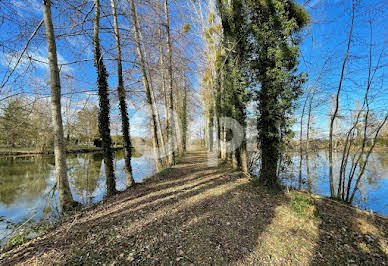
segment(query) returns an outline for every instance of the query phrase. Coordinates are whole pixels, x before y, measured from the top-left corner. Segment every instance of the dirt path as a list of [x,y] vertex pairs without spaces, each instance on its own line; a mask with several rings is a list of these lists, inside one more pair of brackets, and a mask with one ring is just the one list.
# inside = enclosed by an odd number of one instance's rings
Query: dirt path
[[[302,193],[272,193],[262,188],[253,187],[247,178],[241,176],[226,166],[208,167],[206,152],[191,152],[175,167],[160,175],[160,180],[140,185],[136,188],[111,198],[94,209],[77,215],[55,230],[8,252],[0,257],[0,264],[50,265],[55,264],[116,264],[120,265],[137,264],[239,264],[243,265],[269,263],[273,264],[356,263],[382,265],[388,260],[387,235],[388,222],[385,218],[371,217],[352,208],[338,205],[340,209],[330,208],[326,200],[306,196]],[[348,218],[336,222],[338,213]]]

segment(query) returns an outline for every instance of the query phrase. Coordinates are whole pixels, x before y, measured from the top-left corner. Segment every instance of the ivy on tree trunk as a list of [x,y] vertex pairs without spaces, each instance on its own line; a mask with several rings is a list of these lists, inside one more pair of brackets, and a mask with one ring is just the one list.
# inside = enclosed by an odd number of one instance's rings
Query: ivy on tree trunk
[[107,197],[113,195],[117,193],[116,186],[114,171],[113,160],[113,153],[111,136],[110,131],[110,106],[108,90],[108,84],[107,80],[108,76],[101,52],[99,36],[100,4],[99,0],[95,0],[94,34],[94,38],[93,42],[94,46],[94,64],[96,68],[97,72],[97,80],[99,100],[99,108],[100,106],[98,117],[99,132],[102,142],[102,147],[104,160],[104,164],[106,176]]

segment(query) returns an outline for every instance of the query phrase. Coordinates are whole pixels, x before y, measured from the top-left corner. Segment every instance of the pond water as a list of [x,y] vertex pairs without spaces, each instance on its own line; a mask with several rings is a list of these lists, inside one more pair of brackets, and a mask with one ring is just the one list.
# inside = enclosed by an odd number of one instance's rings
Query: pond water
[[[372,210],[381,214],[388,216],[388,152],[373,152],[370,157],[363,180],[352,204],[364,209]],[[324,151],[319,151],[303,155],[302,168],[302,179],[300,183],[299,178],[299,167],[300,157],[299,153],[293,153],[290,155],[292,163],[288,166],[285,172],[282,176],[283,183],[296,188],[300,188],[311,191],[312,193],[324,196],[330,196],[329,176],[329,165],[328,152]],[[338,153],[333,153],[334,165],[333,169],[334,175],[334,185],[336,182],[342,158],[342,154]]]
[[[14,224],[23,222],[27,219],[37,221],[43,218],[51,219],[58,216],[58,203],[57,192],[53,190],[55,183],[54,155],[37,155],[35,156],[7,157],[0,157],[0,243],[4,241],[1,240],[10,233],[7,227],[10,223]],[[68,176],[70,185],[73,196],[75,200],[85,205],[95,203],[101,201],[105,194],[106,190],[103,158],[101,153],[89,153],[85,154],[67,154]],[[152,159],[145,157],[141,157],[134,155],[132,159],[133,174],[136,181],[139,182],[155,173],[154,163]],[[116,179],[116,186],[118,190],[124,190],[126,186],[124,154],[123,150],[116,151],[114,160]]]
[[[0,157],[0,246],[10,231],[7,227],[10,223],[20,223],[28,219],[35,221],[45,218],[55,218],[58,214],[58,201],[56,192],[53,188],[55,181],[54,155],[42,156]],[[102,200],[105,193],[105,186],[104,163],[101,153],[89,153],[87,154],[69,154],[67,158],[69,181],[74,199],[83,204],[91,204]],[[375,152],[371,155],[363,183],[353,203],[361,208],[374,211],[388,216],[388,152]],[[328,173],[328,153],[323,151],[306,154],[303,159],[301,188],[323,196],[330,196]],[[133,171],[135,180],[139,182],[155,173],[154,161],[146,157],[139,157],[135,155],[132,160]],[[299,163],[300,157],[298,153],[294,153],[290,155],[292,162],[281,176],[284,184],[299,188]],[[125,190],[124,151],[116,151],[114,161],[117,186],[118,190]],[[338,173],[340,154],[334,154],[335,162],[334,173]]]

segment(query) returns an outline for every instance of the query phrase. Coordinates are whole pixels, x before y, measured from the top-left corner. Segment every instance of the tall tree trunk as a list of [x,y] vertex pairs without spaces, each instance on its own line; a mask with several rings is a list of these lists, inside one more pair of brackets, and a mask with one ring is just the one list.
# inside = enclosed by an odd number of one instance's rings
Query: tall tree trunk
[[180,123],[176,126],[180,129],[178,133],[179,133],[179,141],[178,141],[180,148],[180,152],[183,153],[186,151],[186,145],[187,125],[187,92],[186,77],[184,77],[183,88],[183,95],[180,96],[181,100],[181,104],[180,108],[178,105],[179,111],[179,121]]
[[175,78],[174,95],[174,100],[175,104],[174,109],[175,109],[178,116],[176,117],[175,126],[176,133],[175,146],[177,149],[177,153],[179,154],[183,154],[182,137],[183,137],[182,132],[182,109],[183,97],[181,94],[181,87],[179,87],[179,82],[177,81],[179,77],[178,76]]
[[[209,143],[209,152],[213,152],[213,138],[214,140],[213,131],[213,126],[212,124],[213,122],[210,122],[208,127],[209,127],[208,133]],[[210,121],[212,121],[213,118],[209,118]]]
[[[164,61],[163,42],[162,29],[163,28],[159,27],[159,31],[160,43],[159,47],[160,57],[159,64],[160,62],[161,80],[162,88],[164,105],[165,119],[165,131],[166,141],[168,144],[169,120],[168,102],[168,98],[166,87],[166,81],[165,72]],[[166,149],[166,155],[168,154],[167,150],[167,146]]]
[[116,186],[114,171],[113,158],[112,141],[110,133],[110,105],[108,91],[108,83],[107,79],[108,75],[103,61],[103,57],[101,53],[100,42],[99,37],[100,5],[100,0],[95,0],[94,34],[94,54],[95,66],[97,70],[97,78],[99,101],[99,105],[100,107],[98,119],[99,123],[99,130],[100,136],[102,140],[102,145],[106,177],[107,195],[108,197],[117,193]]
[[120,36],[117,18],[115,0],[111,0],[111,5],[113,14],[114,28],[115,34],[116,44],[118,75],[118,88],[117,86],[118,93],[121,116],[122,123],[122,127],[123,139],[125,151],[125,163],[126,181],[127,187],[135,186],[135,181],[133,177],[131,162],[132,152],[132,147],[130,135],[130,125],[127,111],[126,96],[124,85],[122,68],[121,49]]
[[182,122],[181,120],[182,126],[182,144],[183,152],[186,152],[187,148],[187,130],[188,126],[187,117],[187,88],[185,85],[184,90],[182,113]]
[[241,169],[243,173],[248,174],[248,158],[247,149],[246,140],[245,127],[244,129],[244,138],[242,143],[240,147],[240,157]]
[[353,0],[352,7],[352,13],[351,26],[347,42],[347,47],[344,59],[342,64],[342,68],[338,87],[336,96],[335,105],[335,109],[330,121],[329,136],[329,175],[330,189],[331,197],[336,197],[340,196],[335,194],[334,184],[333,169],[333,136],[334,124],[339,108],[339,99],[342,87],[343,77],[344,79],[345,68],[348,60],[354,25],[355,11],[355,1]]
[[157,130],[157,126],[156,117],[154,111],[153,103],[151,95],[150,89],[146,67],[144,58],[142,50],[142,46],[140,42],[140,37],[136,9],[134,0],[130,0],[130,5],[131,3],[132,21],[133,25],[137,51],[139,57],[142,74],[143,85],[145,89],[146,95],[146,99],[149,110],[152,138],[153,148],[156,166],[157,169],[161,169],[162,164],[161,159],[159,148],[159,143]]
[[203,142],[204,140],[204,145],[207,149],[209,146],[209,140],[207,136],[208,136],[208,130],[207,130],[209,122],[208,121],[208,117],[206,116],[204,116],[204,126],[203,131],[204,137]]
[[[349,186],[352,184],[351,179],[348,184],[347,196],[346,201],[351,205],[353,201],[357,191],[359,190],[359,185],[363,176],[371,154],[376,144],[377,137],[378,137],[381,130],[387,122],[388,120],[388,114],[386,114],[384,119],[383,120],[378,126],[375,132],[374,131],[374,136],[372,140],[371,146],[365,157],[365,158],[361,164],[360,162],[360,168],[353,191],[350,197],[350,193]],[[363,147],[359,158],[363,155],[365,143],[368,140],[364,140],[366,141],[363,141]],[[367,114],[369,111],[369,103],[367,103]],[[366,117],[365,119],[367,120],[368,113],[367,115],[366,113]],[[364,134],[364,138],[366,138],[366,134]],[[367,125],[364,129],[366,130]],[[358,159],[357,165],[359,163]],[[368,123],[367,121],[364,123]]]
[[307,184],[307,190],[310,194],[312,191],[312,180],[310,170],[309,153],[310,152],[306,152],[306,168]]
[[221,159],[226,160],[227,160],[227,143],[226,145],[227,137],[226,139],[227,134],[225,126],[222,126],[221,137],[222,138],[221,145]]
[[305,111],[305,110],[309,96],[309,93],[308,93],[304,102],[303,109],[302,107],[302,112],[300,120],[300,127],[299,146],[299,151],[300,155],[299,168],[299,180],[298,189],[301,190],[302,188],[302,176],[303,158],[303,144],[302,146],[303,140],[303,122]]
[[313,92],[310,98],[308,114],[307,126],[306,131],[306,150],[308,154],[310,147],[310,134],[311,122],[312,110],[312,106],[314,95],[315,92]]
[[220,116],[220,88],[221,87],[217,86],[216,98],[215,105],[215,113],[216,131],[216,144],[217,154],[217,158],[221,158],[221,135]]
[[169,129],[169,134],[170,148],[169,161],[170,165],[175,165],[175,152],[174,137],[175,133],[174,114],[174,110],[173,87],[173,81],[172,58],[172,47],[170,33],[169,13],[168,6],[168,1],[164,0],[165,23],[166,31],[166,42],[168,62],[168,70],[169,92],[169,120],[170,124]]
[[261,153],[261,167],[259,177],[260,182],[264,185],[274,189],[280,189],[280,184],[277,171],[280,154],[279,149],[279,144],[280,140],[279,131],[277,127],[278,122],[276,118],[276,114],[273,113],[278,111],[270,108],[277,105],[272,102],[278,100],[270,94],[268,89],[266,89],[267,84],[263,84],[260,92],[259,93],[259,100],[260,120],[258,124],[259,128],[259,138]]
[[61,209],[62,211],[66,211],[72,208],[75,202],[73,200],[67,176],[67,169],[65,148],[61,109],[61,89],[60,78],[57,60],[57,56],[55,36],[53,27],[51,9],[51,0],[43,0],[43,11],[48,49],[48,56],[50,71],[51,102],[51,109],[54,131],[54,149],[55,159],[56,179]]
[[151,99],[153,103],[154,110],[156,119],[157,127],[159,138],[159,142],[162,150],[164,154],[163,153],[163,157],[168,154],[167,153],[164,138],[162,130],[162,127],[159,113],[157,105],[156,98],[154,92],[153,84],[152,83],[152,79],[150,75],[149,75],[151,97]]
[[235,148],[235,146],[236,145],[232,144],[233,145],[231,154],[232,158],[232,166],[234,169],[238,169],[239,167],[240,164],[241,166],[240,160],[241,156],[240,158],[240,152],[239,148]]
[[[161,146],[161,151],[164,153],[162,157],[163,157],[167,154],[165,146],[165,144],[163,136],[161,122],[159,113],[157,105],[156,97],[155,96],[153,82],[151,74],[151,69],[149,65],[149,63],[146,46],[145,48],[144,46],[144,59],[146,67],[147,72],[150,91],[151,95],[152,105],[154,109],[154,112],[156,119],[157,130],[159,138],[158,137],[159,143],[160,148]],[[144,44],[144,41],[141,33],[139,23],[138,25],[140,41],[140,42]]]
[[[185,100],[186,94],[186,74],[184,70],[184,66],[183,65],[180,71],[179,70],[180,76],[180,77],[176,83],[175,92],[176,98],[175,96],[176,109],[178,112],[178,120],[176,124],[177,134],[177,145],[179,154],[183,154],[184,152],[184,143],[183,143],[185,127],[184,122],[185,124],[186,108]],[[179,55],[182,59],[183,56],[180,51]]]
[[310,173],[309,163],[310,141],[310,129],[311,125],[312,105],[315,92],[314,90],[311,95],[309,105],[308,116],[306,132],[306,170],[307,182],[307,186],[308,192],[312,193],[311,192],[312,188],[312,184]]

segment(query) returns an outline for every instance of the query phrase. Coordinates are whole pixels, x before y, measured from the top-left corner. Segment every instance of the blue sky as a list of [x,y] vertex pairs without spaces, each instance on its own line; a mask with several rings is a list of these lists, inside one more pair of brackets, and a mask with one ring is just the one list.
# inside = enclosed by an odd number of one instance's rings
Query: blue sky
[[[314,128],[324,136],[327,131],[330,96],[337,90],[342,61],[344,57],[351,18],[351,0],[311,0],[306,7],[312,18],[312,24],[304,34],[304,41],[301,46],[300,70],[309,74],[309,81],[305,87],[316,86],[318,91],[314,108]],[[382,48],[387,45],[387,18],[388,2],[383,0],[363,0],[357,9],[349,63],[346,69],[342,95],[340,99],[341,110],[345,116],[354,108],[356,100],[362,98],[367,80],[368,73],[367,69],[370,37],[369,18],[372,23],[373,48],[372,65],[376,64]],[[7,74],[7,64],[16,60],[11,57],[13,47],[20,51],[32,31],[42,17],[40,0],[12,0],[12,4],[15,12],[7,11],[4,3],[0,2],[0,9],[9,13],[0,28],[0,42],[2,50],[0,54],[0,82]],[[7,95],[23,91],[30,96],[48,96],[48,65],[41,62],[47,62],[47,46],[44,37],[44,28],[43,26],[27,50],[27,55],[35,59],[33,63],[27,70],[30,61],[25,57],[7,85],[0,92],[0,99]],[[61,71],[64,102],[72,102],[75,110],[89,104],[96,103],[96,76],[92,61],[63,66]],[[67,63],[83,59],[93,59],[93,54],[90,37],[70,36],[59,38],[57,42],[59,63]],[[387,51],[385,51],[380,62],[382,67],[376,72],[375,81],[372,85],[371,95],[373,99],[371,107],[380,115],[387,111],[388,97],[388,90],[386,82]],[[138,110],[147,111],[142,98],[141,81],[129,87],[132,91],[129,113],[133,115]],[[176,4],[171,4],[171,18],[173,31],[179,31],[182,23],[190,22],[190,18],[182,15]],[[115,56],[113,36],[109,33],[102,33],[101,38],[107,51],[105,58],[110,59]],[[67,25],[72,13],[59,10],[54,5],[53,12],[55,25]],[[106,64],[110,73],[109,84],[112,89],[116,87],[115,62],[107,59]],[[123,50],[127,60],[134,60],[136,56],[133,43],[124,41]],[[194,71],[188,74],[195,90],[200,92],[198,76]],[[195,60],[193,44],[199,45],[193,37],[193,43],[183,51]],[[126,30],[132,30],[130,21],[121,17],[118,23]],[[139,72],[127,76],[129,84],[140,80]],[[145,128],[133,126],[133,135],[145,135]],[[116,120],[118,113],[117,104],[113,102],[112,120]],[[124,70],[133,68],[132,64],[124,63]],[[91,3],[83,8],[85,13],[90,9]],[[108,26],[109,22],[103,18],[102,25]],[[86,28],[91,29],[92,21],[88,21]],[[57,35],[65,32],[60,29],[56,29]],[[296,119],[300,114],[300,107],[295,114]],[[71,91],[82,92],[75,94],[67,94]],[[66,78],[67,74],[72,74],[72,79]],[[316,81],[322,71],[321,80]],[[303,96],[299,102],[303,103]],[[20,25],[14,22],[19,21]]]
[[[42,17],[42,10],[40,0],[15,0],[10,3],[0,3],[0,10],[4,10],[6,20],[0,27],[0,43],[8,46],[14,49],[4,48],[4,52],[0,54],[0,81],[9,74],[10,66],[14,65],[20,53],[15,51],[21,51],[31,33]],[[48,83],[47,47],[44,32],[44,26],[42,26],[38,34],[31,43],[26,53],[14,74],[4,88],[0,90],[0,99],[9,95],[20,93],[26,97],[32,97],[39,94],[39,97],[49,96]],[[93,61],[61,66],[62,90],[64,103],[71,101],[73,107],[72,114],[79,109],[97,102],[96,91],[96,75]],[[80,60],[93,59],[92,41],[91,37],[93,12],[91,12],[84,28],[88,30],[90,36],[68,36],[57,38],[57,48],[59,64],[64,64]],[[129,116],[141,113],[140,117],[133,120],[132,131],[133,135],[145,136],[146,130],[143,126],[147,111],[143,97],[141,78],[139,71],[134,71],[125,74],[127,88],[130,92],[129,103]],[[110,74],[108,81],[110,88],[114,91],[117,85],[116,62],[112,60],[116,57],[114,35],[102,30],[100,36],[104,51],[105,63]],[[134,43],[125,39],[124,34],[132,38],[132,27],[130,19],[119,15],[119,21],[122,36],[122,52],[125,58],[123,63],[124,71],[134,70],[132,62],[127,64],[125,60],[134,61],[137,56]],[[57,35],[62,35],[70,31],[60,29],[61,25],[69,25],[69,17],[76,21],[84,18],[75,17],[74,11],[64,11],[54,4],[52,8],[54,26]],[[183,17],[176,9],[176,4],[172,3],[170,7],[171,17],[180,16],[179,21],[171,19],[171,28],[174,33],[181,30],[182,24],[190,20]],[[117,101],[111,101],[112,109],[112,122],[119,122]],[[109,0],[101,3],[106,6],[101,16],[111,12]],[[110,27],[111,23],[107,18],[101,18],[101,27]],[[87,13],[92,6],[92,1],[82,8],[83,14]],[[139,4],[138,8],[140,23],[145,7]],[[112,134],[117,134],[119,130],[118,125],[112,125]],[[188,74],[192,82],[195,82],[196,75],[189,72]],[[22,25],[14,25],[13,19],[20,21]],[[81,27],[75,27],[72,31],[77,31]],[[31,64],[29,57],[34,59]],[[183,53],[190,53],[189,49]]]
[[[305,39],[301,47],[302,55],[300,69],[309,74],[309,81],[305,87],[315,85],[316,81],[323,69],[323,73],[319,83],[317,82],[320,101],[319,105],[314,108],[315,128],[326,134],[328,125],[328,114],[330,103],[330,96],[335,93],[338,87],[342,65],[345,55],[347,40],[349,33],[351,21],[351,1],[329,0],[314,0],[306,7],[312,18],[312,24],[305,34]],[[349,115],[350,111],[354,109],[356,101],[363,98],[368,78],[368,59],[370,39],[370,22],[372,26],[372,65],[375,69],[382,49],[387,48],[388,40],[387,19],[388,1],[364,0],[357,6],[352,40],[348,64],[345,70],[345,76],[343,84],[343,91],[340,98],[340,104],[343,116]],[[386,80],[384,83],[384,77],[387,73],[387,50],[385,50],[380,59],[380,68],[376,72],[371,88],[371,106],[380,116],[387,112],[388,96],[388,90]],[[303,103],[303,97],[300,102]]]

